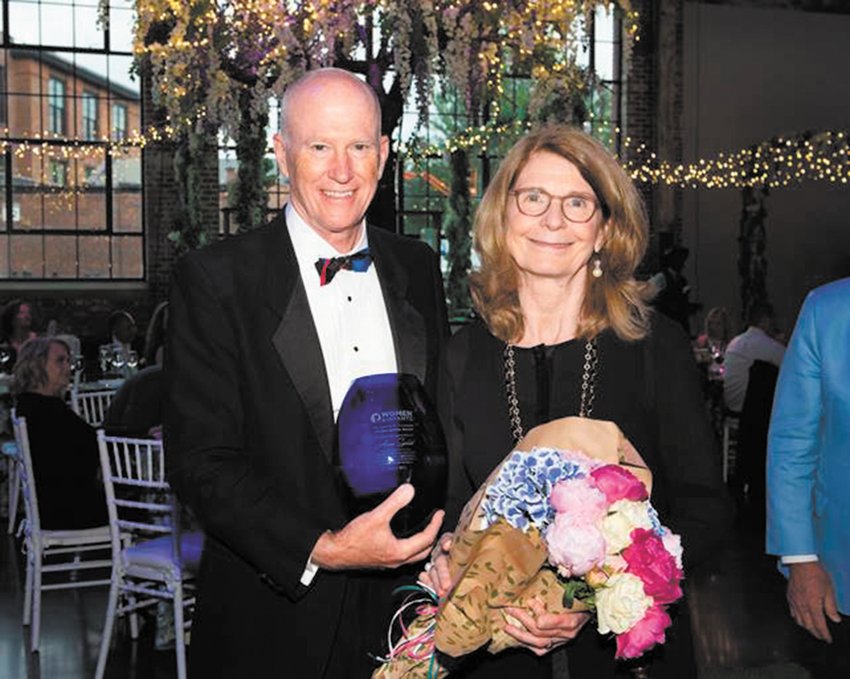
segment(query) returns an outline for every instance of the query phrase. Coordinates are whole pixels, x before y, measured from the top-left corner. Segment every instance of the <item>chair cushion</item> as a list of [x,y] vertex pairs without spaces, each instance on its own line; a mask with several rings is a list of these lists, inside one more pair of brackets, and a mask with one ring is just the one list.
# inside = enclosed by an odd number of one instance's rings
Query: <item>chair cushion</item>
[[[161,537],[141,542],[131,546],[124,550],[124,563],[163,570],[170,570],[174,565],[174,556],[172,552],[172,538],[169,534]],[[197,571],[203,546],[203,533],[197,532],[188,532],[181,535],[181,552],[184,570],[189,573],[196,573]]]

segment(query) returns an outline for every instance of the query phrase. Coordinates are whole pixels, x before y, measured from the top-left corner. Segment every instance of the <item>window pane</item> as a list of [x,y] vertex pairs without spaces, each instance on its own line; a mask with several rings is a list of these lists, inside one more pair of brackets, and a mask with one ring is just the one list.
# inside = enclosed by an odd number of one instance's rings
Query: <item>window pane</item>
[[18,44],[40,44],[39,6],[31,2],[22,2],[18,0],[10,0],[9,5],[9,33]]
[[86,48],[103,49],[104,47],[105,36],[97,20],[98,14],[96,4],[84,3],[78,2],[73,9],[74,21],[74,47]]
[[113,231],[118,232],[129,232],[142,233],[142,218],[141,169],[141,157],[140,150],[134,148],[114,156],[112,161],[113,175],[113,193],[112,198],[113,220]]
[[40,4],[40,14],[41,24],[40,28],[41,38],[41,43],[53,46],[74,47],[74,32],[72,28],[74,24],[73,8],[56,3]]
[[74,230],[76,226],[76,197],[73,190],[62,190],[60,187],[44,187],[43,195],[44,215],[44,228],[52,230]]
[[44,264],[43,235],[11,235],[10,264],[10,274],[12,278],[42,278],[44,274]]
[[110,82],[110,89],[113,97],[117,99],[122,99],[139,100],[140,86],[138,77],[132,77],[130,71],[134,59],[130,56],[109,55],[108,60],[108,78]]
[[106,205],[104,188],[91,188],[77,194],[77,207],[78,211],[77,228],[81,231],[102,231],[106,229]]
[[99,278],[109,278],[110,240],[108,236],[79,236],[79,255],[80,267],[79,276],[84,279]]
[[41,228],[43,224],[42,214],[43,209],[41,183],[42,165],[42,157],[30,151],[26,151],[20,155],[17,149],[12,158],[13,178],[13,205],[20,205],[19,218],[14,224],[15,229],[24,229]]
[[5,234],[0,234],[0,277],[7,278],[9,277],[9,237]]
[[134,18],[134,11],[132,7],[132,3],[125,3],[123,8],[120,7],[120,3],[111,3],[110,12],[110,21],[109,25],[110,33],[110,48],[114,51],[123,51],[128,52],[132,51],[132,41]]
[[77,278],[77,240],[75,236],[69,236],[49,235],[44,238],[45,262],[45,273],[47,278]]
[[141,278],[143,275],[142,238],[137,236],[122,236],[113,238],[113,246],[112,259],[113,265],[112,278]]

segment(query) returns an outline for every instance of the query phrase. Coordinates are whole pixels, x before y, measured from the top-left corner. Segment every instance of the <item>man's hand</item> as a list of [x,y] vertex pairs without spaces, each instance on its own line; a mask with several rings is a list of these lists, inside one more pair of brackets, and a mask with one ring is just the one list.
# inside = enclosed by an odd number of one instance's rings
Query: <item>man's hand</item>
[[834,591],[830,577],[818,561],[794,563],[789,565],[790,574],[786,594],[792,616],[797,623],[818,639],[831,643],[832,639],[826,621],[824,614],[834,622],[840,622]]
[[356,517],[337,532],[325,532],[315,544],[311,557],[313,562],[323,569],[334,570],[372,568],[394,568],[423,560],[428,556],[444,517],[443,510],[437,511],[425,529],[419,533],[404,539],[397,539],[390,528],[390,521],[397,512],[411,502],[416,492],[411,484],[403,484],[374,509]]
[[532,600],[527,610],[516,608],[507,608],[506,612],[517,621],[519,625],[509,624],[505,626],[505,631],[526,647],[539,656],[547,653],[553,649],[573,639],[588,621],[590,617],[587,612],[565,612],[560,614],[546,613],[542,604],[538,601]]

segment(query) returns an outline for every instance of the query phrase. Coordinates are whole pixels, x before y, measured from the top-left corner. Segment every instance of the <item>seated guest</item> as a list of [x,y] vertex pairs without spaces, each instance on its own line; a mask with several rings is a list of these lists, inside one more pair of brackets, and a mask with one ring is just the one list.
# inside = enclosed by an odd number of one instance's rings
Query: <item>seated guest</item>
[[139,437],[155,436],[162,424],[163,406],[165,395],[164,375],[160,365],[151,365],[125,380],[114,396],[104,417],[103,426],[110,434]]
[[99,459],[95,430],[75,414],[63,399],[71,377],[70,355],[67,344],[55,338],[33,338],[21,347],[14,371],[13,388],[18,416],[26,419],[37,491],[41,527],[49,529],[79,529],[99,526],[108,524],[107,508],[102,484],[99,479]]
[[13,364],[23,343],[37,335],[32,329],[32,307],[28,302],[18,299],[7,303],[0,314],[0,344],[6,345],[11,352],[11,359]]
[[727,408],[739,413],[743,406],[749,379],[749,370],[755,360],[761,360],[779,367],[784,355],[785,347],[770,335],[773,324],[773,309],[769,303],[756,303],[749,311],[747,320],[748,326],[745,332],[735,337],[730,341],[725,354],[724,400]]
[[695,343],[698,348],[706,348],[723,356],[731,337],[730,321],[725,307],[713,307],[706,315],[704,322],[704,332],[698,336]]
[[126,357],[133,348],[132,344],[137,334],[137,326],[134,318],[128,311],[120,310],[111,314],[108,321],[111,346],[115,349],[120,349]]

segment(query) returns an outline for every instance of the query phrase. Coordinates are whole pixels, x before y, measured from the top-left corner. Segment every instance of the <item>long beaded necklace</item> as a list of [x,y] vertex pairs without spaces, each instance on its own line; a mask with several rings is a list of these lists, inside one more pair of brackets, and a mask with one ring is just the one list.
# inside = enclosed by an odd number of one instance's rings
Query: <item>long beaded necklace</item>
[[[523,437],[524,433],[520,412],[516,384],[516,367],[514,345],[507,342],[503,353],[505,385],[511,431],[515,444]],[[579,416],[589,418],[592,413],[595,394],[595,384],[598,366],[598,354],[596,338],[586,339],[582,378]]]

